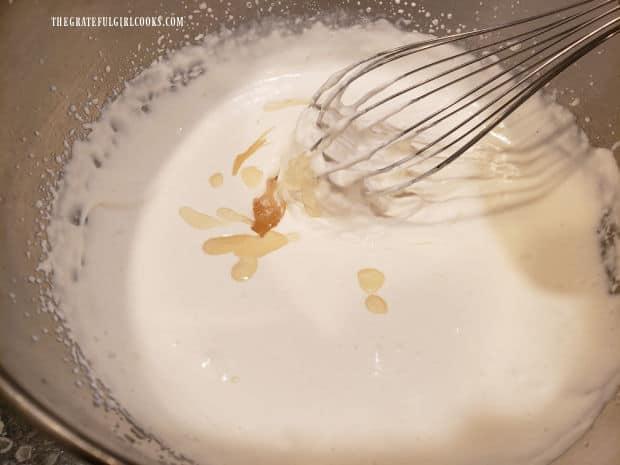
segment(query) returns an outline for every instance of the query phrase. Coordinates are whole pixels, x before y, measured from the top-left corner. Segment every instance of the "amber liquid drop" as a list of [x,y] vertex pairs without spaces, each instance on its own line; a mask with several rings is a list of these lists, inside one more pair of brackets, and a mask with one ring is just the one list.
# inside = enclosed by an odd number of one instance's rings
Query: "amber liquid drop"
[[366,268],[358,271],[358,281],[362,289],[369,294],[373,294],[377,292],[383,285],[385,281],[385,277],[382,272],[374,268]]
[[388,310],[388,306],[385,300],[376,294],[383,286],[385,282],[385,276],[381,271],[374,268],[365,268],[358,271],[357,275],[359,284],[363,291],[367,293],[368,295],[365,300],[365,305],[369,312],[376,314],[385,314]]
[[220,219],[209,216],[191,208],[191,207],[184,206],[179,209],[179,213],[181,217],[187,224],[196,229],[208,229],[220,226],[222,225],[222,221]]
[[261,196],[254,199],[253,204],[254,222],[252,225],[252,230],[263,236],[278,224],[286,211],[286,204],[277,191],[277,178],[272,178],[267,181],[267,185],[265,193]]
[[223,174],[218,172],[219,173],[214,173],[211,177],[210,175],[209,181],[210,185],[214,188],[218,188],[218,187],[222,186],[224,179]]
[[225,221],[230,222],[238,222],[247,224],[251,225],[254,221],[252,219],[233,210],[225,207],[221,207],[216,210],[217,217]]
[[387,313],[388,309],[387,304],[384,299],[379,296],[372,294],[374,295],[369,295],[366,299],[365,303],[368,310],[372,313],[379,314],[383,314]]
[[259,149],[267,143],[266,135],[272,130],[272,127],[261,134],[256,141],[253,142],[245,151],[241,153],[236,156],[233,164],[232,173],[233,176],[236,176],[240,169],[243,163],[253,154]]
[[252,166],[242,168],[240,174],[241,178],[245,185],[249,188],[255,188],[259,186],[263,178],[263,172],[259,168]]
[[295,106],[303,106],[308,105],[312,103],[312,99],[299,99],[292,98],[268,102],[264,104],[263,109],[266,112],[271,112]]
[[232,278],[238,281],[244,281],[248,279],[256,272],[258,265],[258,258],[262,257],[282,247],[288,243],[288,237],[275,231],[269,231],[263,236],[249,235],[245,234],[217,237],[209,239],[203,244],[203,251],[209,255],[222,255],[231,253],[239,258],[238,262],[234,265],[231,271]]

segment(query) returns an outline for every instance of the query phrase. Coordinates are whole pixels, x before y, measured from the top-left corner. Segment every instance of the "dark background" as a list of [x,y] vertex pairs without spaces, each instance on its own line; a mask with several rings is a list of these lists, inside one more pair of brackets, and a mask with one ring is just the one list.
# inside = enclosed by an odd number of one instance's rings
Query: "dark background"
[[0,465],[88,465],[68,452],[60,445],[46,434],[41,432],[11,407],[0,397],[0,451],[7,450],[0,453]]

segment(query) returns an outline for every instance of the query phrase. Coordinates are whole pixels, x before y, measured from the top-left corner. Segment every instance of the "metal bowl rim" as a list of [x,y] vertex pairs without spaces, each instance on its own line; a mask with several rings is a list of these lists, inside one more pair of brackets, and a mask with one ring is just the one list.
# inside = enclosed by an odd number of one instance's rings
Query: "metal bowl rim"
[[6,371],[0,363],[0,395],[9,401],[12,406],[16,408],[30,420],[60,441],[73,453],[79,457],[95,464],[117,464],[142,465],[123,453],[111,449],[103,443],[92,438],[75,428],[36,399]]

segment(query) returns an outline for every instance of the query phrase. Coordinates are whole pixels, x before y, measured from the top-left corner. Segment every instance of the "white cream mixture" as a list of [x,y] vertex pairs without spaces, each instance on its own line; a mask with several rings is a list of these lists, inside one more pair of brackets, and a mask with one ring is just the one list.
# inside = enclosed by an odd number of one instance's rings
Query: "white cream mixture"
[[[617,261],[610,246],[604,260],[599,233],[605,211],[608,224],[616,220],[617,170],[610,151],[590,147],[569,113],[542,96],[535,97],[482,144],[479,154],[493,152],[492,164],[475,163],[475,152],[452,174],[483,170],[486,175],[447,182],[445,190],[433,188],[420,209],[406,221],[389,219],[311,217],[292,204],[276,231],[301,234],[299,239],[262,258],[255,276],[243,284],[230,279],[231,255],[207,256],[200,250],[205,240],[218,235],[250,232],[246,223],[229,223],[217,229],[200,230],[189,227],[177,213],[183,205],[210,214],[225,206],[251,217],[251,199],[262,192],[264,184],[252,190],[230,172],[234,158],[270,127],[266,145],[245,162],[275,176],[282,158],[291,156],[293,134],[303,106],[264,107],[284,99],[307,99],[332,72],[369,53],[424,37],[379,22],[364,29],[330,30],[318,25],[300,35],[272,35],[259,39],[183,49],[147,70],[105,111],[87,141],[75,144],[49,232],[52,250],[49,260],[58,297],[76,338],[99,376],[140,423],[195,460],[216,464],[366,464],[544,465],[569,447],[588,427],[620,382],[620,304],[609,292]],[[356,274],[362,268],[378,268],[386,277],[379,294],[390,304],[388,313],[367,312]],[[208,180],[216,173],[223,173],[223,184],[215,190]]]

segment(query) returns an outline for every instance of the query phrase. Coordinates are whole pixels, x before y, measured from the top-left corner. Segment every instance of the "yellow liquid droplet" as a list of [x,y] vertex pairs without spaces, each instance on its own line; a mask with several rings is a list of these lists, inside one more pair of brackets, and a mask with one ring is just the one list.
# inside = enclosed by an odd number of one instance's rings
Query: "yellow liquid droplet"
[[249,235],[243,234],[217,237],[206,240],[203,246],[204,252],[209,255],[219,255],[231,253],[239,257],[261,257],[284,246],[288,241],[286,236],[274,231],[269,231],[265,236],[261,237],[257,235]]
[[243,163],[254,153],[259,149],[267,143],[266,135],[274,128],[270,128],[261,134],[256,141],[253,142],[244,152],[240,153],[236,156],[233,164],[232,173],[233,176],[236,176]]
[[239,261],[234,265],[231,271],[231,276],[238,281],[244,281],[248,279],[256,272],[258,264],[258,258],[262,257],[282,247],[288,243],[288,238],[284,235],[270,230],[265,236],[251,235],[244,234],[228,236],[217,237],[209,239],[203,244],[203,251],[209,255],[221,255],[230,253],[240,258]]
[[249,166],[242,169],[240,173],[243,183],[249,188],[256,188],[261,182],[263,178],[263,172],[258,168],[253,166]]
[[383,285],[385,281],[385,277],[382,272],[374,268],[366,268],[358,271],[358,281],[361,288],[366,292],[370,294],[376,293]]
[[263,109],[265,112],[269,112],[276,111],[286,108],[294,106],[303,106],[311,104],[313,100],[307,99],[283,99],[283,100],[268,102],[264,104]]
[[209,182],[212,187],[216,188],[220,187],[223,183],[224,179],[223,174],[218,172],[209,177]]
[[253,223],[252,219],[233,210],[229,208],[222,207],[217,209],[216,214],[219,218],[225,221],[232,222],[238,222],[247,224],[251,225]]
[[371,295],[366,298],[365,304],[368,310],[372,313],[379,314],[383,314],[387,313],[388,309],[387,304],[384,299],[379,296],[375,295]]
[[222,222],[218,219],[202,213],[195,210],[190,207],[182,207],[179,209],[179,213],[182,219],[189,225],[194,228],[199,229],[208,229],[222,225]]
[[231,275],[234,280],[239,281],[245,281],[252,277],[255,273],[257,269],[258,265],[258,259],[254,257],[241,257],[237,263],[233,267],[231,271]]

